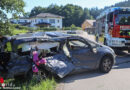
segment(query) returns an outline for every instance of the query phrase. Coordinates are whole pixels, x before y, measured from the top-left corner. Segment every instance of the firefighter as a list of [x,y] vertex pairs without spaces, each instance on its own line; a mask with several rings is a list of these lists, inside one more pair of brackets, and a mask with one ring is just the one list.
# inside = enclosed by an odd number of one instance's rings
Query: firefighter
[[95,36],[96,36],[96,41],[97,43],[99,38],[98,34],[97,32]]
[[5,37],[1,35],[0,36],[0,51],[3,52],[11,52],[12,50],[11,40],[7,37]]
[[12,46],[10,41],[9,41],[6,43],[5,52],[11,52],[12,50]]

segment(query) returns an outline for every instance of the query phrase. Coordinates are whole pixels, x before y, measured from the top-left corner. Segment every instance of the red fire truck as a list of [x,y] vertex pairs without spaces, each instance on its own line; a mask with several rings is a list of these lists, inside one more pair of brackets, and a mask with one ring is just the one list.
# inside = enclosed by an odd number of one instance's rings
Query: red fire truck
[[97,35],[101,35],[99,34],[104,33],[104,44],[111,47],[115,49],[126,50],[128,50],[130,53],[130,8],[128,7],[112,7],[114,8],[110,8],[101,13],[97,18],[96,22],[97,28]]

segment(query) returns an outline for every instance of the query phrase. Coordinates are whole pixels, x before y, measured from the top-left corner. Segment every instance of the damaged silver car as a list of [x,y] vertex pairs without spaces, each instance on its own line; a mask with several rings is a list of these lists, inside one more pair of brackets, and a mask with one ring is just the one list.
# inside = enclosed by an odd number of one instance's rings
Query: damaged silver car
[[[54,38],[48,37],[50,38],[42,37],[18,37],[14,37],[15,39],[12,44],[13,46],[13,50],[12,54],[10,58],[11,60],[7,62],[5,63],[7,63],[5,67],[8,67],[8,72],[7,76],[10,77],[8,76],[12,75],[12,77],[24,74],[24,76],[30,76],[28,75],[32,72],[29,71],[33,71],[34,73],[38,73],[38,68],[43,73],[46,71],[53,74],[58,76],[61,78],[65,77],[67,75],[80,72],[96,69],[98,69],[102,72],[104,73],[108,73],[111,69],[115,62],[115,55],[114,51],[110,48],[91,41],[78,36],[66,36],[68,35],[61,37],[52,37]],[[10,63],[13,63],[11,68],[9,66]],[[19,66],[18,68],[15,66]],[[15,65],[14,62],[16,63]],[[20,62],[18,63],[15,62]]]
[[51,71],[52,72],[56,74],[61,78],[65,77],[66,75],[75,73],[80,72],[96,69],[98,69],[102,72],[104,73],[108,73],[111,69],[115,62],[115,55],[114,51],[110,48],[106,46],[101,45],[91,41],[78,36],[69,36],[71,37],[57,38],[56,39],[55,41],[54,39],[55,43],[57,39],[59,41],[59,45],[60,47],[57,46],[57,54],[49,57],[46,57],[47,62],[46,65],[46,69]]

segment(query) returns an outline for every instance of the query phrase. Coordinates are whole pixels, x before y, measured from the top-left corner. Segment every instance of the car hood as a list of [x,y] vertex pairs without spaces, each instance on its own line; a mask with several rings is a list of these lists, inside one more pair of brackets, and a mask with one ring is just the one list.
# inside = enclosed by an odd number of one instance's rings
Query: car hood
[[99,48],[98,50],[105,51],[111,53],[114,57],[115,55],[115,53],[113,49],[105,45],[97,44],[99,45],[98,49]]

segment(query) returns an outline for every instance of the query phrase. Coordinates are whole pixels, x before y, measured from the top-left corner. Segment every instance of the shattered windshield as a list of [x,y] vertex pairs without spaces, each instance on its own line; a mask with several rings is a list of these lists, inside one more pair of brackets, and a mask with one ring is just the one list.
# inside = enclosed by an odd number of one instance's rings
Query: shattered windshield
[[29,43],[25,43],[18,45],[18,47],[16,48],[20,49],[21,47],[22,51],[22,52],[29,51],[30,51],[31,48],[35,48],[37,46],[38,49],[41,49],[48,50],[55,47],[58,49],[59,47],[59,43],[57,42],[47,42],[41,43],[35,42],[31,42]]
[[116,21],[116,24],[121,25],[130,25],[130,14],[118,14],[115,21]]

